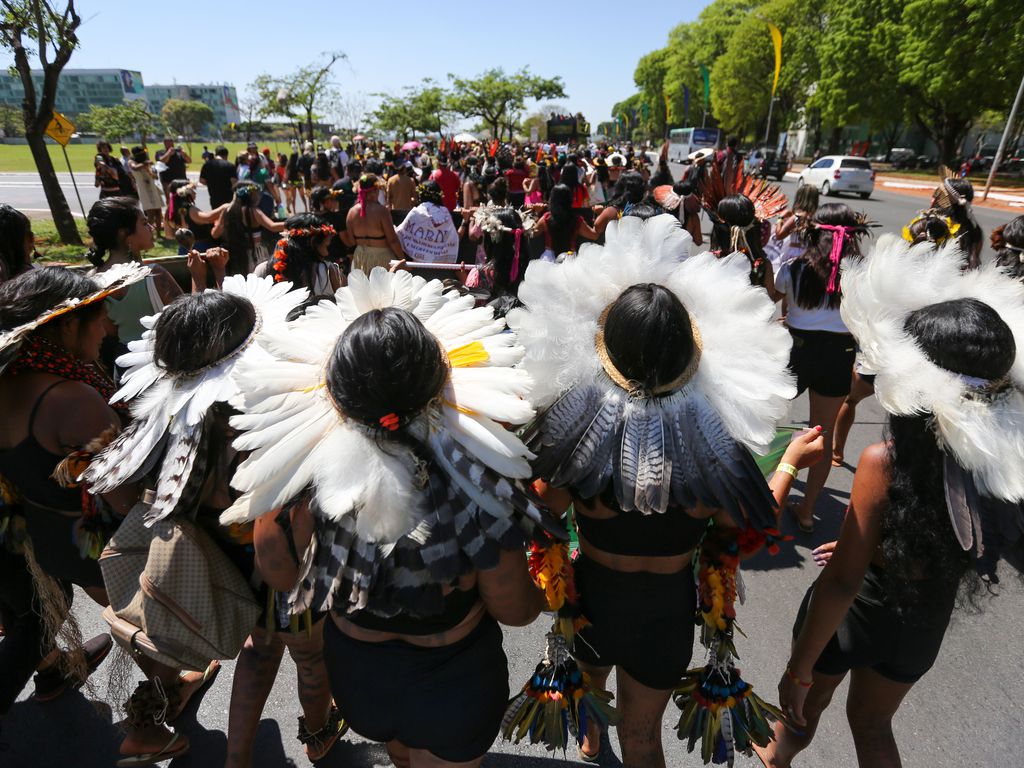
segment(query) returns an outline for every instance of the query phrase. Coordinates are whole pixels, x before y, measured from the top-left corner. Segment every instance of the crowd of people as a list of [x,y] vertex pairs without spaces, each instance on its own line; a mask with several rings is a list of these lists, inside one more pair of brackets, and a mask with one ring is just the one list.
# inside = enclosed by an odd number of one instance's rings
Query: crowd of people
[[[477,766],[499,735],[573,749],[591,763],[614,726],[626,768],[665,766],[661,725],[671,698],[682,710],[678,731],[709,763],[752,752],[771,768],[789,765],[810,740],[839,683],[851,676],[847,712],[860,766],[900,765],[891,722],[905,696],[934,663],[958,598],[998,580],[997,561],[1024,568],[1024,358],[1024,215],[986,237],[973,214],[971,182],[944,174],[929,205],[901,231],[877,237],[868,218],[803,186],[791,205],[777,187],[745,176],[734,146],[694,153],[679,179],[661,157],[628,147],[456,144],[402,150],[382,141],[347,145],[334,136],[324,152],[308,144],[276,158],[254,145],[234,162],[218,147],[199,171],[211,208],[199,210],[185,152],[169,138],[153,164],[144,148],[97,147],[98,200],[88,215],[91,270],[35,266],[31,220],[0,204],[0,602],[0,719],[32,677],[38,702],[82,685],[113,649],[143,677],[126,701],[120,766],[152,765],[187,753],[190,742],[172,724],[225,659],[237,659],[228,717],[226,766],[249,766],[260,718],[286,649],[296,666],[300,739],[311,762],[323,757],[348,730],[385,744],[395,766]],[[800,606],[776,707],[752,692],[734,664],[739,561],[789,545],[779,531],[785,513],[810,534],[831,466],[841,464],[857,403],[874,394],[890,416],[884,438],[861,454],[839,539],[814,551],[823,570]],[[544,611],[555,617],[538,670],[512,700],[500,625],[527,626]],[[760,468],[793,399],[808,391],[811,424]],[[188,281],[141,261],[161,233],[176,238],[187,266]],[[71,606],[77,586],[101,610],[111,632],[83,641]],[[788,507],[791,484],[806,470],[802,500]],[[615,708],[603,688],[614,671]],[[700,216],[712,222],[706,248]]]

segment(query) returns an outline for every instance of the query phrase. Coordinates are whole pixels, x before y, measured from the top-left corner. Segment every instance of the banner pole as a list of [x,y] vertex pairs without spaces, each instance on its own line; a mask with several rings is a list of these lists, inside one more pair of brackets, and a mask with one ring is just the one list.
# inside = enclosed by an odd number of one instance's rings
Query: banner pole
[[65,158],[66,162],[80,207],[82,212],[83,220],[87,218],[77,185],[66,149],[66,146],[62,144],[62,151]]

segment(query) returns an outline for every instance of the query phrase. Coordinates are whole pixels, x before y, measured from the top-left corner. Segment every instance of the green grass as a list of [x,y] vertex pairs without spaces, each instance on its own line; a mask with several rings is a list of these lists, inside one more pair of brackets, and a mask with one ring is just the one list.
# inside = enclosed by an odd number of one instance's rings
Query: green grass
[[[28,145],[12,145],[0,144],[0,172],[32,172],[37,170]],[[68,144],[67,153],[74,174],[87,174],[91,177],[94,170],[93,161],[96,154],[95,143]],[[55,169],[58,173],[67,171],[68,166],[60,146],[48,142],[48,149]],[[202,161],[203,142],[193,142],[191,155],[193,160],[189,167],[190,172],[198,174]],[[263,140],[259,142],[260,149],[267,147],[274,153],[290,151],[288,142]],[[229,158],[233,161],[238,154],[245,150],[246,142],[227,142],[223,145],[229,149]],[[162,146],[162,141],[151,141],[148,145],[151,159]],[[204,143],[212,151],[216,148],[217,142]],[[113,142],[115,155],[119,156],[119,145]],[[131,142],[125,145],[131,148],[136,142]]]
[[[877,171],[882,174],[935,181],[937,183],[939,174],[937,169],[884,169],[880,166]],[[997,173],[993,182],[994,186],[1000,186],[1019,187],[1024,186],[1024,181],[1019,175],[1008,175]],[[975,188],[983,188],[987,180],[987,172],[971,174],[968,178]]]
[[[77,220],[78,229],[83,241],[83,245],[66,245],[61,242],[52,219],[33,219],[31,223],[36,240],[36,247],[40,255],[39,264],[80,264],[86,261],[85,254],[88,248],[89,238],[84,222]],[[177,244],[173,242],[163,242],[158,238],[154,249],[145,253],[145,257],[171,256],[177,254]]]

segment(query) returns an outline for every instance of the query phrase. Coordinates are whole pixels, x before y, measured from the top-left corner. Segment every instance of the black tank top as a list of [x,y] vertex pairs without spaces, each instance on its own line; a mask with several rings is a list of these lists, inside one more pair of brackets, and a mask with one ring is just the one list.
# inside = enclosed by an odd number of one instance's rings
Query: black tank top
[[611,554],[627,556],[671,556],[685,554],[698,544],[708,524],[708,520],[694,518],[682,508],[670,508],[663,514],[645,514],[638,512],[621,512],[610,483],[598,498],[609,509],[618,513],[608,518],[599,518],[587,515],[583,510],[595,508],[595,499],[584,500],[574,495],[574,503],[584,509],[576,511],[574,516],[580,535],[595,547]]
[[34,423],[39,409],[45,397],[51,390],[67,381],[63,379],[52,384],[41,393],[31,410],[26,438],[13,448],[0,452],[0,472],[17,487],[26,502],[73,514],[81,514],[81,497],[79,488],[64,489],[50,477],[55,468],[66,457],[48,451],[34,437]]

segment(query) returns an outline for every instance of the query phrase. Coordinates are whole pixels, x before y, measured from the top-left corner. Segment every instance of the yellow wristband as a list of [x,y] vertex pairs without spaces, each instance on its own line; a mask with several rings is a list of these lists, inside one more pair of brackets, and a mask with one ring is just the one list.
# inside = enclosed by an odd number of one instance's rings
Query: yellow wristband
[[798,474],[798,469],[794,465],[787,463],[780,463],[777,467],[775,471],[778,472],[782,472],[788,474],[793,478],[796,479]]

